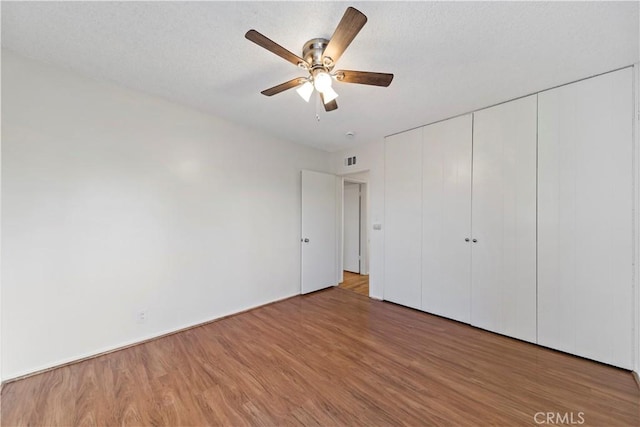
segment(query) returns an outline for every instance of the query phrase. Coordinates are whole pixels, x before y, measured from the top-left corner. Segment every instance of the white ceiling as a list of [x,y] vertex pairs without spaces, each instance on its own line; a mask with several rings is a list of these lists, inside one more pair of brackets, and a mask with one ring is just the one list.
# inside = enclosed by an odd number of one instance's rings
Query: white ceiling
[[[34,59],[38,59],[187,105],[278,137],[332,151],[360,143],[592,75],[629,65],[640,60],[639,2],[556,2],[227,2],[2,2],[2,46]],[[313,37],[330,37],[347,6],[354,6],[369,17],[366,25],[339,61],[337,68],[395,73],[395,78],[389,88],[337,83],[339,110],[326,114],[318,102],[306,104],[293,89],[272,97],[261,96],[260,91],[303,74],[295,66],[243,38],[246,31],[253,28],[300,56],[303,43]],[[355,132],[355,138],[344,137],[349,130]]]

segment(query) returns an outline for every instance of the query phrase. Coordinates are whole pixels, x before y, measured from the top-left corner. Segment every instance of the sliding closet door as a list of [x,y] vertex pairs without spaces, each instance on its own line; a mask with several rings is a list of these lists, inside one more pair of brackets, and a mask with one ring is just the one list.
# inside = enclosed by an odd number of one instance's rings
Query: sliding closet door
[[633,120],[632,69],[628,68],[547,91],[539,94],[539,147],[538,336],[540,344],[628,369],[632,369],[632,325],[633,319],[632,256],[632,179],[632,127]]
[[385,221],[384,244],[385,250],[384,299],[393,302],[414,308],[420,308],[421,302],[421,244],[422,210],[421,194],[422,178],[422,127],[386,138],[385,143]]
[[536,117],[537,97],[533,95],[474,113],[473,155],[472,252],[471,322],[475,326],[531,342],[536,342]]
[[472,138],[472,114],[463,116],[427,126],[423,128],[422,225],[422,310],[467,323],[470,323],[471,225],[471,160]]

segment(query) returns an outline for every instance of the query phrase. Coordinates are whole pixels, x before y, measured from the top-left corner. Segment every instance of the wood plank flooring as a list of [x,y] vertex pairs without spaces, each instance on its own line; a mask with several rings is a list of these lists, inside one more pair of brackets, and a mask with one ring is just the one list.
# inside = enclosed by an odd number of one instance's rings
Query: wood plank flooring
[[140,345],[8,384],[2,390],[1,426],[140,425],[228,425],[361,425],[372,426],[399,425],[502,425],[537,425],[533,417],[540,412],[571,414],[576,422],[581,412],[584,425],[607,426],[640,426],[640,394],[629,372],[532,345],[389,303],[377,301],[336,287],[308,295],[296,297]]
[[340,288],[349,290],[353,291],[362,295],[369,296],[369,275],[362,275],[346,271],[343,271],[343,281],[339,285]]

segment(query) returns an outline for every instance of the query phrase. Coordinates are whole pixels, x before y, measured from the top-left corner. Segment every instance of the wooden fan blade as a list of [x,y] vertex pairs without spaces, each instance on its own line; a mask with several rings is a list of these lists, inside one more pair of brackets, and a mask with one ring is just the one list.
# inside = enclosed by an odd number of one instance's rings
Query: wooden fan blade
[[326,112],[329,112],[337,109],[338,107],[336,100],[333,100],[328,103],[324,103],[324,98],[323,94],[319,92],[320,97],[323,104]]
[[352,7],[348,7],[330,40],[323,53],[323,58],[330,57],[334,65],[365,24],[367,22],[367,18],[363,13]]
[[266,96],[272,96],[276,94],[280,93],[284,91],[301,85],[305,83],[308,79],[301,77],[299,77],[278,85],[262,91],[261,93]]
[[337,81],[348,83],[353,83],[369,85],[381,86],[385,87],[389,86],[392,81],[394,76],[393,74],[372,72],[345,70],[340,70],[335,73]]
[[305,63],[303,59],[281,46],[255,30],[251,29],[245,34],[245,38],[251,41],[277,55],[297,66],[300,62]]

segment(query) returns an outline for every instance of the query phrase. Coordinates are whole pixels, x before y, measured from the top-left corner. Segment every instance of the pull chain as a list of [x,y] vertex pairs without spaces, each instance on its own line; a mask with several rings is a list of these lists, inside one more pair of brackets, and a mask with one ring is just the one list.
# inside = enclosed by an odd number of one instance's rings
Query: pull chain
[[320,110],[320,106],[321,102],[319,94],[318,94],[314,97],[316,98],[315,107],[316,111],[315,115],[317,122],[320,122],[320,116],[319,114]]

